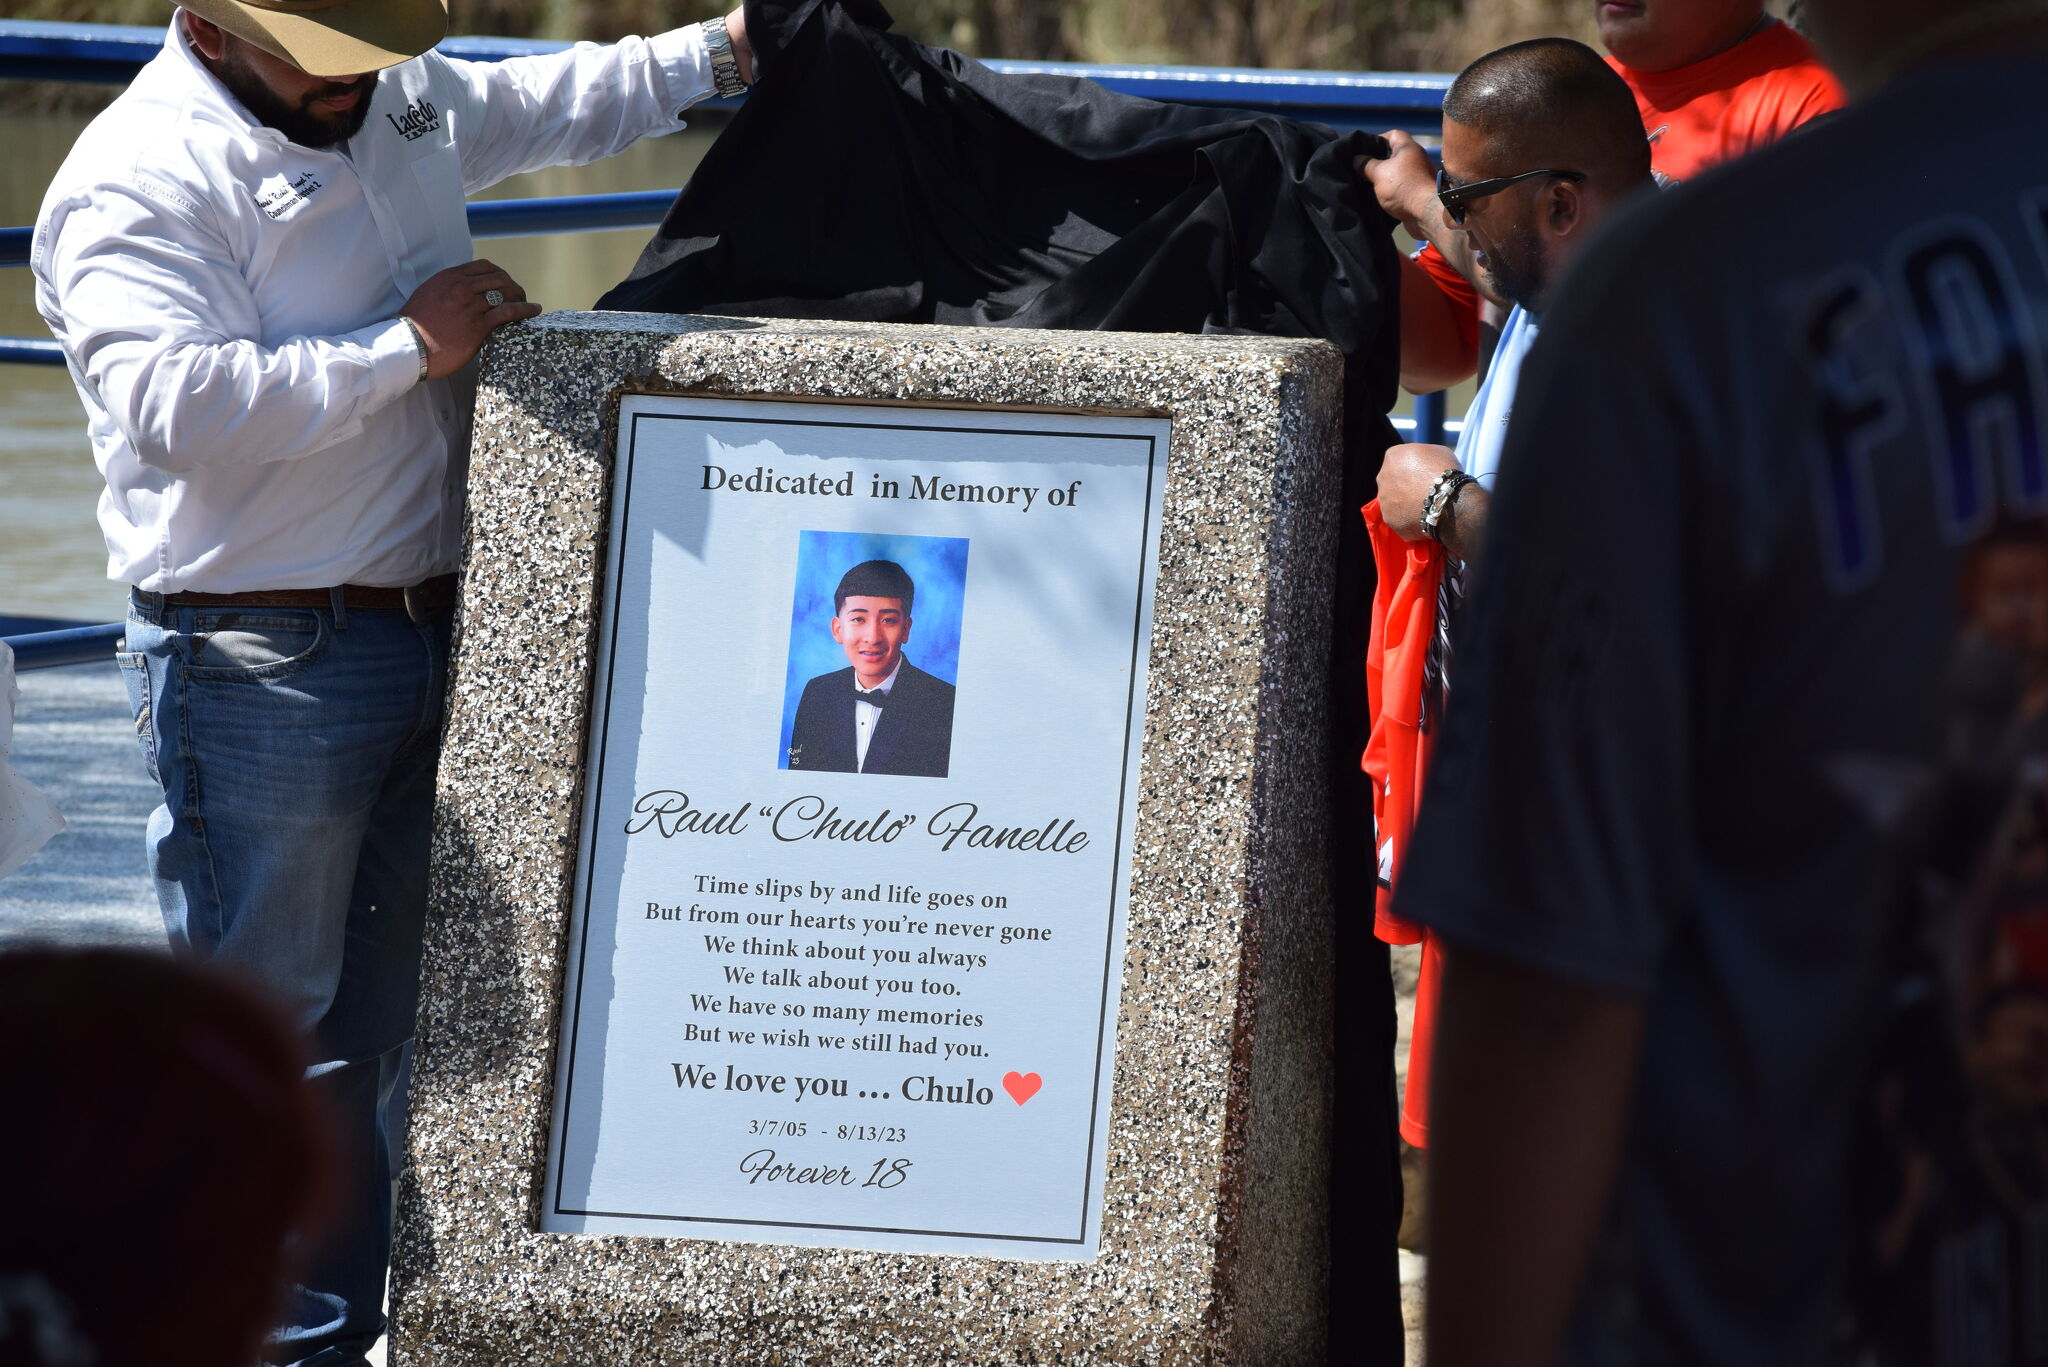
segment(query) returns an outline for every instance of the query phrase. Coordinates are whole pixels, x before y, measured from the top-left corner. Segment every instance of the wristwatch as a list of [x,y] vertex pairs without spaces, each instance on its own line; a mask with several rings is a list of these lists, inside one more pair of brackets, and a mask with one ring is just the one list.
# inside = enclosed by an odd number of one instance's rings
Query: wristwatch
[[732,47],[726,18],[719,17],[701,23],[710,59],[716,93],[721,97],[731,97],[743,94],[747,88],[747,84],[742,77]]
[[418,368],[416,382],[423,382],[428,379],[430,370],[430,357],[428,344],[422,330],[414,320],[405,315],[400,315],[400,320],[408,328],[418,356]]
[[1419,519],[1421,529],[1433,541],[1441,545],[1441,520],[1465,486],[1479,482],[1473,477],[1455,466],[1443,470],[1424,498]]

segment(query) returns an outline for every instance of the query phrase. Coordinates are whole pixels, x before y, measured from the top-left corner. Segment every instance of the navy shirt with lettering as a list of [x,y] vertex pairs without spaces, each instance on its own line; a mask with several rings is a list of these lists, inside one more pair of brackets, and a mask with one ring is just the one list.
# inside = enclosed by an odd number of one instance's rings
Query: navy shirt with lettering
[[[2020,1059],[2048,1057],[2048,878],[2039,777],[2048,766],[2048,543],[2040,535],[2048,397],[2048,172],[2039,151],[2044,63],[1918,73],[1855,110],[1627,211],[1564,281],[1526,365],[1459,654],[1460,668],[1398,906],[1451,941],[1646,1003],[1647,1037],[1631,1130],[1610,1224],[1574,1322],[1572,1363],[1801,1364],[1827,1362],[1863,1253],[1949,1263],[1945,1298],[1899,1333],[1939,1336],[1971,1361],[2031,1362],[2048,1336],[2039,1256],[2016,1303],[2017,1253],[2002,1252],[2041,1232],[2038,1154],[1957,1170],[1937,1192],[1867,1182],[1892,991],[1900,982],[1898,924],[1937,925],[1980,957],[1964,984],[1972,1102],[1901,1128],[1948,1143],[1987,1108],[2038,1126],[2048,1094]],[[1906,1212],[1888,1241],[1869,1236],[1871,1185]],[[2015,1351],[1985,1358],[1970,1335],[1989,1334]]]

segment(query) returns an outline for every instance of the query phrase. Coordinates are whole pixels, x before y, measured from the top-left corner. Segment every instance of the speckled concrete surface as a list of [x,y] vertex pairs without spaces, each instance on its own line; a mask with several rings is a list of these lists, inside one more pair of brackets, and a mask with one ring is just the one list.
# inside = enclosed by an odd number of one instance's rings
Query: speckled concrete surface
[[[1323,876],[1322,692],[1336,508],[1340,360],[1321,342],[559,313],[500,334],[488,355],[474,440],[468,561],[440,797],[411,1144],[394,1278],[393,1364],[477,1367],[529,1364],[759,1364],[1243,1364],[1321,1363],[1326,1242],[1330,912]],[[548,1118],[617,396],[631,390],[1163,412],[1173,418],[1099,1261],[1087,1264],[534,1233]]]

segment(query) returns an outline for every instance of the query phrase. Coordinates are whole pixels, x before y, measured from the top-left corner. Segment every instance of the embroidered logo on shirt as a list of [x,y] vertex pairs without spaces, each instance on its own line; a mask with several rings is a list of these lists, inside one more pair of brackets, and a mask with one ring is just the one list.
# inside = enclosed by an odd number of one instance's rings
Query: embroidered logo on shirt
[[387,121],[408,141],[414,141],[427,134],[439,130],[442,126],[437,108],[429,101],[422,99],[411,103],[402,115],[386,114]]
[[325,186],[311,171],[301,173],[296,179],[288,179],[282,174],[270,177],[260,183],[255,191],[255,200],[259,208],[272,220],[282,220]]

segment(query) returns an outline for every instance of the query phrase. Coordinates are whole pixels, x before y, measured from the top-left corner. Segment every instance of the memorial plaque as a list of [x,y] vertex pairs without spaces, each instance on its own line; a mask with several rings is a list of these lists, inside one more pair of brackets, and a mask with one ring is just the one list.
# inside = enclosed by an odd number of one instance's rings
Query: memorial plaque
[[1331,1004],[1324,695],[1337,506],[1341,358],[1322,342],[560,313],[499,332],[485,357],[471,463],[468,543],[435,825],[433,888],[393,1287],[392,1362],[453,1367],[539,1365],[1321,1364],[1326,1303]]
[[[633,395],[622,406],[553,1142],[541,1229],[1048,1258],[1090,1258],[1096,1251],[1151,599],[1170,425],[1161,419]],[[875,588],[910,598],[834,592],[864,565]],[[886,688],[879,703],[858,701],[860,673]]]

